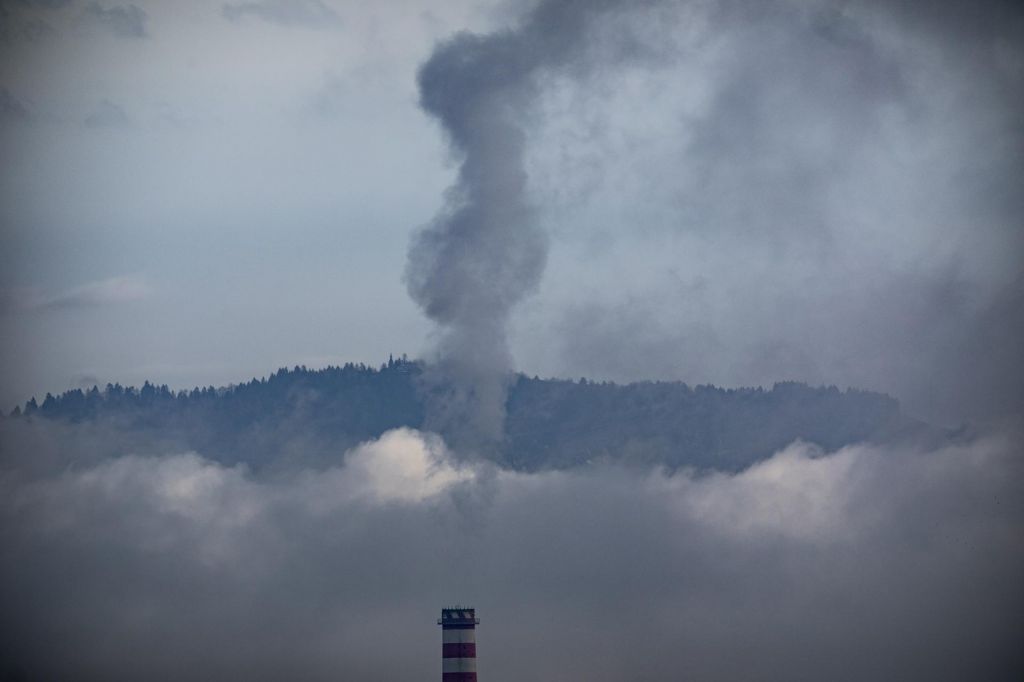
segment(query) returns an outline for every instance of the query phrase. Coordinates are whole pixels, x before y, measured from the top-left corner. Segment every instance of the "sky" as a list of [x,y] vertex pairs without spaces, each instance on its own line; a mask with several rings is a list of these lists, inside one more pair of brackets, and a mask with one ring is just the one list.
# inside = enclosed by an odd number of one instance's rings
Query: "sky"
[[[3,2],[0,72],[0,282],[3,310],[0,402],[11,407],[34,395],[95,383],[152,381],[178,388],[243,381],[283,366],[382,361],[390,353],[437,359],[461,336],[431,311],[422,291],[424,239],[453,206],[467,149],[425,89],[421,108],[419,72],[436,46],[460,32],[516,35],[533,61],[518,63],[515,101],[491,118],[516,134],[515,148],[492,152],[498,160],[514,155],[518,170],[517,220],[496,219],[495,249],[509,249],[505,236],[532,234],[525,281],[508,280],[496,336],[462,344],[497,351],[474,361],[533,374],[617,380],[670,379],[738,387],[793,380],[888,391],[915,415],[949,425],[1021,407],[1021,168],[1022,18],[1014,3],[700,2],[599,3],[531,17],[531,2],[140,2],[132,4],[13,0]],[[436,95],[449,103],[466,94],[442,76]],[[492,262],[482,280],[499,280]]]
[[293,0],[179,1],[0,0],[0,405],[5,411],[32,395],[109,382],[223,386],[289,366],[385,361],[389,353],[427,359],[424,381],[452,381],[425,425],[463,424],[483,442],[499,437],[508,372],[626,382],[649,379],[748,387],[788,380],[889,392],[909,414],[943,426],[829,451],[799,439],[742,472],[698,472],[603,461],[560,471],[517,472],[472,456],[473,439],[447,443],[430,430],[392,429],[313,468],[300,457],[261,469],[173,446],[174,438],[110,420],[0,419],[0,675],[7,679],[419,679],[438,670],[437,609],[457,601],[478,608],[480,669],[486,679],[1020,680],[1024,558],[1022,209],[1024,205],[1024,14],[1013,1],[666,0],[392,1]]

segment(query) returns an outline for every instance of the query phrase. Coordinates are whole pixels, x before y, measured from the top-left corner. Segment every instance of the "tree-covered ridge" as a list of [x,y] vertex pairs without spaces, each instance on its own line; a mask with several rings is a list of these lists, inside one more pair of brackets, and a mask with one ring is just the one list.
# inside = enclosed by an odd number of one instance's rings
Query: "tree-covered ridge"
[[[883,394],[785,382],[767,390],[760,388],[727,389],[674,382],[615,383],[532,378],[517,374],[509,387],[505,440],[487,455],[507,466],[523,470],[570,467],[605,460],[704,469],[737,470],[766,457],[798,438],[832,449],[855,442],[885,437],[914,425],[900,411],[897,401]],[[17,408],[13,416],[104,424],[133,435],[133,448],[145,450],[148,443],[195,451],[227,463],[244,462],[255,468],[273,467],[276,461],[301,459],[317,465],[335,462],[347,448],[398,426],[425,428],[421,364],[402,358],[377,367],[355,364],[319,369],[281,369],[267,377],[223,388],[206,387],[177,392],[148,382],[139,388],[108,384],[104,389],[74,390]]]
[[422,421],[422,415],[410,416],[408,400],[415,398],[410,377],[421,372],[414,362],[391,359],[378,369],[364,364],[348,363],[339,367],[331,366],[321,369],[309,369],[304,366],[281,369],[267,377],[221,388],[209,387],[178,391],[145,382],[141,388],[109,384],[102,390],[95,386],[88,390],[74,389],[57,396],[48,393],[40,405],[34,398],[14,414],[31,415],[37,413],[41,416],[79,421],[104,417],[118,417],[127,426],[143,425],[155,426],[184,417],[221,421],[227,426],[245,427],[258,422],[266,422],[301,412],[310,414],[310,408],[337,405],[347,408],[330,417],[331,424],[347,431],[368,432],[405,425],[409,419]]
[[692,387],[680,382],[643,382],[626,385],[519,378],[509,397],[507,427],[513,455],[529,458],[513,463],[530,468],[537,466],[561,467],[603,459],[681,467],[739,470],[769,455],[799,438],[832,450],[851,443],[885,437],[910,426],[912,422],[901,414],[897,400],[886,395],[858,390],[839,391],[835,386],[815,388],[796,382],[776,383],[772,389],[753,388],[725,389],[709,385]]

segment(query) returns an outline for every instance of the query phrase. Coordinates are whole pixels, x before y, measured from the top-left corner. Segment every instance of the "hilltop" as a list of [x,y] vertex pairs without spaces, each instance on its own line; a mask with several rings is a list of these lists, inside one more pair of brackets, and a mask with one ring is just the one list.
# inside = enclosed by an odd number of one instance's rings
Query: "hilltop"
[[[862,390],[815,387],[793,382],[776,383],[771,389],[753,388],[726,389],[708,385],[692,387],[682,382],[614,383],[515,376],[510,379],[505,439],[485,455],[506,467],[528,471],[566,468],[601,461],[732,471],[742,469],[800,438],[831,450],[856,442],[884,439],[923,427],[901,413],[898,402],[887,395]],[[304,460],[312,466],[335,464],[347,448],[397,427],[424,428],[425,410],[419,379],[424,371],[420,362],[392,359],[378,368],[356,363],[320,369],[286,368],[242,384],[177,391],[146,382],[140,389],[116,384],[46,396],[40,404],[33,398],[10,418],[43,419],[99,426],[123,434],[118,446],[135,452],[195,451],[226,464],[244,463],[255,469],[274,468],[278,462]]]

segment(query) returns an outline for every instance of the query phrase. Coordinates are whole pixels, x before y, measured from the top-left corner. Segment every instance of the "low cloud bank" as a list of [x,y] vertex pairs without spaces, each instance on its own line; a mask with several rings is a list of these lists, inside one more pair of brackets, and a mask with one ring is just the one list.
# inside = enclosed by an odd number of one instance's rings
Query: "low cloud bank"
[[740,474],[695,475],[605,466],[528,475],[459,462],[436,436],[402,428],[351,450],[338,467],[255,475],[242,466],[226,467],[195,453],[113,457],[75,450],[73,432],[39,434],[51,425],[9,421],[1,424],[0,515],[1,673],[59,679],[422,679],[438,673],[437,610],[449,602],[473,603],[483,620],[478,635],[481,673],[490,680],[555,679],[1018,679],[1020,674],[1024,505],[1019,437],[997,433],[936,447],[853,446],[828,454],[800,441]]

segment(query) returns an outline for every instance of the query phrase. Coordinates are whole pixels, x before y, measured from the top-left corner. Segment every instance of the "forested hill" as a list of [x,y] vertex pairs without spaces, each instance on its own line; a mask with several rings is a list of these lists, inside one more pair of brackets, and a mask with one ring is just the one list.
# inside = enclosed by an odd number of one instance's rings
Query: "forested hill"
[[[728,389],[671,382],[621,384],[534,378],[517,375],[509,391],[505,440],[491,456],[508,466],[523,470],[567,467],[604,460],[704,469],[740,470],[799,438],[833,449],[855,442],[880,439],[915,427],[913,422],[901,414],[897,401],[879,393],[781,382],[768,391],[760,388]],[[391,360],[378,368],[352,364],[316,370],[299,367],[279,370],[267,378],[233,386],[176,392],[147,383],[140,389],[107,384],[106,389],[74,390],[17,408],[10,418],[58,420],[91,424],[126,435],[122,442],[134,452],[192,450],[225,463],[245,462],[256,469],[274,467],[275,462],[305,460],[312,465],[334,464],[346,449],[398,426],[423,427],[425,411],[418,380],[422,370],[417,362]]]

